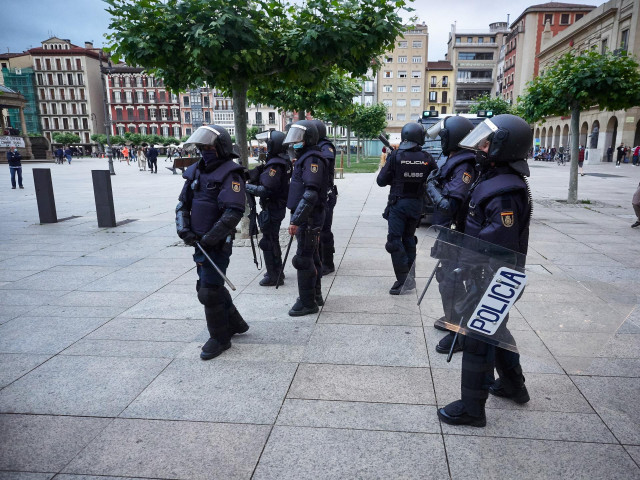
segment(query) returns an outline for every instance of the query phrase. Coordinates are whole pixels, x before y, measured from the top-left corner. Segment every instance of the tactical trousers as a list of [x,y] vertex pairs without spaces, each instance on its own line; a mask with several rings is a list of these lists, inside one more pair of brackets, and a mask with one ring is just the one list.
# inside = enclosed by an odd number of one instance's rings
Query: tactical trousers
[[267,274],[270,278],[276,279],[282,267],[282,253],[279,238],[280,227],[285,215],[285,208],[278,209],[274,208],[264,208],[258,216],[258,224],[263,235],[258,244],[259,248],[262,250]]
[[325,252],[333,254],[334,250],[334,236],[332,232],[333,213],[337,202],[337,196],[334,192],[329,192],[327,207],[325,210],[325,219],[320,234],[320,239],[322,255],[325,256]]
[[316,291],[321,286],[322,266],[319,253],[319,237],[320,227],[316,228],[300,227],[296,236],[297,246],[296,253],[292,260],[292,264],[297,271],[297,279],[300,299],[305,307],[310,307],[315,305],[315,299]]
[[404,282],[408,274],[411,267],[415,261],[417,240],[415,236],[415,231],[420,221],[423,199],[402,198],[389,207],[387,244],[385,246],[386,250],[390,253],[394,271],[398,281]]
[[[198,287],[224,286],[224,280],[209,262],[201,251],[196,248],[193,258],[196,263],[197,268],[197,272],[199,279],[197,283]],[[230,244],[225,244],[225,247],[221,249],[212,249],[207,251],[208,254],[222,272],[226,274],[226,271],[230,262],[231,251]]]
[[461,279],[454,272],[457,266],[455,262],[446,259],[442,259],[435,276],[438,283],[438,287],[443,307],[444,314],[447,321],[457,323],[459,320],[459,316],[453,314],[454,310],[454,305],[456,301],[461,299],[465,294],[464,286]]

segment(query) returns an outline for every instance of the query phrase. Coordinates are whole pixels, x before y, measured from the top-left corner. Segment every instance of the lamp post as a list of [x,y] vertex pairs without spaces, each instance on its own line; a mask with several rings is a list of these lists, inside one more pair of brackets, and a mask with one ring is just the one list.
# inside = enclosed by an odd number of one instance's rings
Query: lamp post
[[107,150],[108,162],[110,175],[115,175],[112,153],[111,136],[110,130],[112,125],[108,102],[105,74],[111,73],[111,67],[103,67],[103,57],[102,50],[100,50],[99,59],[100,57],[100,68],[103,91],[103,97],[105,116],[105,121],[107,144],[108,145]]

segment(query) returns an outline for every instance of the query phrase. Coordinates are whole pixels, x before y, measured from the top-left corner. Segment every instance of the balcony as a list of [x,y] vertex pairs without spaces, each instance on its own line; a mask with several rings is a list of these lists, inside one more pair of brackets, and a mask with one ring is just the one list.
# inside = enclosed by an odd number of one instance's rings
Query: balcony
[[494,79],[492,78],[473,79],[469,78],[464,78],[466,79],[457,79],[457,83],[460,84],[490,84],[494,83]]
[[456,100],[455,102],[455,106],[458,107],[467,107],[472,105],[476,103],[478,103],[472,100]]

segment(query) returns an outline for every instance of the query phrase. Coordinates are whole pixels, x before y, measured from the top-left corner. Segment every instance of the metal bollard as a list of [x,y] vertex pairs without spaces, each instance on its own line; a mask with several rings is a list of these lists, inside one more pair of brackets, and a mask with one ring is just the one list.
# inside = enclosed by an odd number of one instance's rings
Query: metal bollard
[[116,226],[115,210],[114,206],[111,182],[111,178],[109,170],[92,170],[92,176],[98,223],[99,228],[114,227]]
[[58,223],[54,195],[52,183],[51,170],[47,168],[34,168],[33,170],[34,183],[37,201],[40,224],[51,223]]

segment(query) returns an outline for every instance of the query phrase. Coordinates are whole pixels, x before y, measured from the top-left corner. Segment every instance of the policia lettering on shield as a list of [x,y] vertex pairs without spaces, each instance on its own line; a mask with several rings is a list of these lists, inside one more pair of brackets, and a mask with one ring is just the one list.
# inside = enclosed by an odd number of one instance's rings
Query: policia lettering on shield
[[[471,188],[464,233],[468,235],[522,254],[523,264],[517,266],[523,269],[528,247],[529,228],[532,212],[532,200],[525,177],[530,175],[526,160],[528,152],[532,145],[532,135],[528,124],[520,117],[506,114],[487,119],[475,128],[459,143],[460,147],[475,151],[479,170],[478,177]],[[454,425],[467,425],[481,427],[486,426],[485,404],[489,393],[512,400],[519,404],[529,402],[529,396],[520,364],[519,354],[490,344],[466,335],[462,342],[461,399],[451,403],[438,410],[438,416],[443,422]],[[494,383],[494,367],[499,377]]]

